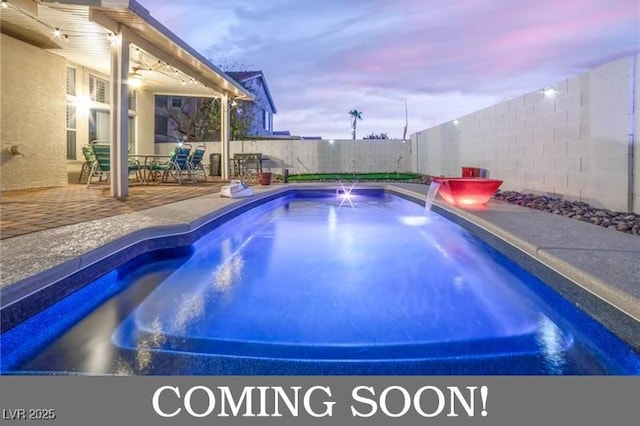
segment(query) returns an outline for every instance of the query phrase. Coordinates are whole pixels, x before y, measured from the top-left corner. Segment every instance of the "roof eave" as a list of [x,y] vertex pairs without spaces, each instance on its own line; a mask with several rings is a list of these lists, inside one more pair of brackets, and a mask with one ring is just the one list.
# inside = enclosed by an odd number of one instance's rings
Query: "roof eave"
[[259,78],[262,79],[264,88],[271,106],[274,114],[277,113],[277,109],[274,101],[263,73],[264,72],[260,71],[260,74],[258,74],[248,77],[242,79],[241,81],[244,82]]
[[[224,78],[224,79],[241,93],[240,99],[253,99],[253,95],[229,76],[222,70],[211,62],[190,46],[152,16],[148,10],[134,0],[129,0],[129,9],[157,30],[164,36],[216,73]],[[127,0],[114,0],[116,1],[125,1]],[[115,1],[113,0],[106,0],[109,1]]]
[[[136,16],[149,26],[149,29],[154,30],[160,34],[166,41],[174,45],[198,63],[202,64],[204,71],[209,75],[205,76],[211,80],[222,79],[222,86],[218,85],[227,94],[234,98],[248,100],[253,100],[254,96],[246,89],[190,46],[152,16],[148,10],[135,0],[49,0],[41,0],[45,2],[54,2],[88,6],[92,9],[115,10],[125,10]],[[185,66],[192,69],[195,74],[197,71],[194,67],[176,57],[175,59]],[[171,52],[156,45],[156,47],[163,50],[170,56]],[[115,29],[109,28],[112,32]]]

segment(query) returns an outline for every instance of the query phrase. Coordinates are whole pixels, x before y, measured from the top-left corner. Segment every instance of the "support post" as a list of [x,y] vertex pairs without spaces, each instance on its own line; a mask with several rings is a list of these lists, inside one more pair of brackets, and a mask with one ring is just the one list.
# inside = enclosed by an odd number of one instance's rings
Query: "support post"
[[110,172],[111,195],[118,199],[125,199],[128,195],[128,137],[128,87],[127,83],[129,68],[129,41],[125,31],[121,27],[116,39],[111,44],[111,74],[110,87],[111,97],[110,120],[111,125]]
[[227,94],[224,94],[221,99],[221,174],[222,179],[226,180],[230,178],[230,142],[231,132],[229,99]]

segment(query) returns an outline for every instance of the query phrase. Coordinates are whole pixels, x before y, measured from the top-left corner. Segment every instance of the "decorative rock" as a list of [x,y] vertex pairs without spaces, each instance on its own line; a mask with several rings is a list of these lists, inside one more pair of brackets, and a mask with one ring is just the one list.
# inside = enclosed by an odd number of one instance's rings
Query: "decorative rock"
[[594,224],[634,235],[640,235],[640,214],[617,212],[613,212],[607,209],[597,209],[584,202],[563,200],[546,196],[538,196],[531,194],[523,194],[513,191],[497,191],[495,198],[514,204],[567,217]]

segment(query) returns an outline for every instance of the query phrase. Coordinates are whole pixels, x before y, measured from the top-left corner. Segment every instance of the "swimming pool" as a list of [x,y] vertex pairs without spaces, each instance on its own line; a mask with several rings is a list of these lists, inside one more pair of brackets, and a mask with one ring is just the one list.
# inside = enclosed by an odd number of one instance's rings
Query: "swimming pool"
[[434,213],[425,218],[423,206],[379,190],[343,196],[335,191],[304,191],[290,193],[240,214],[188,246],[156,251],[135,259],[105,275],[2,335],[3,373],[73,372],[101,374],[640,374],[640,358],[632,349],[529,273],[452,222]]

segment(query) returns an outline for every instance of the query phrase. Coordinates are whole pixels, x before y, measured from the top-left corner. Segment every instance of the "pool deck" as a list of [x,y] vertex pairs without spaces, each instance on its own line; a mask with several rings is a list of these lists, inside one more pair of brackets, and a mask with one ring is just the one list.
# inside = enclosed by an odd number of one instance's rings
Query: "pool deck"
[[[640,315],[640,238],[575,220],[494,200],[481,209],[459,209],[435,200],[435,209],[464,218],[487,234],[505,241],[513,248],[527,254],[608,304],[625,313],[632,323],[631,339],[636,339]],[[194,230],[234,205],[244,205],[263,194],[280,192],[290,187],[331,186],[330,184],[307,184],[281,185],[253,186],[255,196],[236,200],[221,197],[217,194],[210,194],[144,210],[41,231],[2,240],[0,244],[2,261],[0,287],[3,297],[26,284],[32,289],[68,275],[116,251],[141,241],[161,236],[187,233]],[[383,187],[417,198],[424,198],[429,186],[418,184],[393,183],[358,185]],[[640,341],[631,342],[636,348],[640,348]]]

